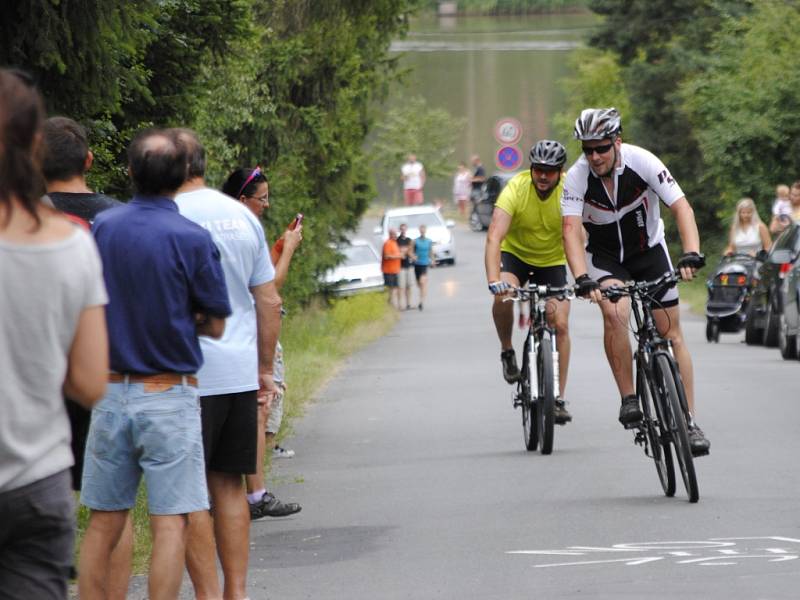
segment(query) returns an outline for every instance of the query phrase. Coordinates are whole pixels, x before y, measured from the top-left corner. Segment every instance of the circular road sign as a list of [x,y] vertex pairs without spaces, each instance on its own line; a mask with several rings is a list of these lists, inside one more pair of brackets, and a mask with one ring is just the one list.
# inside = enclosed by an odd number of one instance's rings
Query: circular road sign
[[522,152],[515,146],[504,146],[499,148],[495,157],[495,162],[498,168],[508,171],[512,171],[518,169],[522,162]]
[[518,120],[511,118],[503,118],[498,121],[495,126],[494,131],[495,138],[498,143],[502,145],[512,145],[517,143],[522,137],[522,128],[520,123]]

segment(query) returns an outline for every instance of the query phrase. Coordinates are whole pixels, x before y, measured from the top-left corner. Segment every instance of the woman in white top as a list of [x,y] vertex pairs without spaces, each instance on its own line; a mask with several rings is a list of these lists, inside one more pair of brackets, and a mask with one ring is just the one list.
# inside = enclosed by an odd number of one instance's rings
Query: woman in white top
[[754,202],[751,198],[742,198],[737,204],[729,236],[729,243],[725,250],[725,255],[738,254],[746,254],[755,256],[759,250],[768,250],[771,245],[771,239],[769,231],[758,215]]
[[44,117],[43,104],[31,81],[23,74],[0,68],[0,375],[0,561],[0,596],[8,598],[66,599],[67,577],[73,557],[75,509],[69,467],[74,463],[70,445],[70,429],[62,393],[89,408],[103,396],[108,376],[108,349],[104,309],[107,300],[98,253],[90,234],[40,202],[44,184],[38,160]]
[[453,200],[457,204],[461,217],[467,217],[467,206],[471,190],[472,173],[467,168],[464,162],[461,162],[454,177],[453,186]]

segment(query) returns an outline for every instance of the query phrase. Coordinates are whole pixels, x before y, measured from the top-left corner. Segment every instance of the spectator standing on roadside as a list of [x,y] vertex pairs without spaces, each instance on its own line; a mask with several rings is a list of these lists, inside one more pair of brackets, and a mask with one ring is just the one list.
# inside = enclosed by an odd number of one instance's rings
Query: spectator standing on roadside
[[412,253],[413,240],[406,235],[407,231],[407,224],[402,222],[399,226],[399,234],[397,238],[397,242],[401,255],[401,267],[398,276],[398,293],[401,305],[404,298],[405,302],[405,310],[411,310],[411,294],[413,282],[412,277],[413,273],[411,257]]
[[453,181],[453,199],[459,210],[459,214],[463,217],[467,217],[467,206],[470,196],[471,189],[472,175],[466,166],[464,162],[460,162]]
[[61,600],[67,597],[67,579],[74,554],[75,510],[69,470],[74,461],[70,447],[70,426],[64,406],[62,390],[87,409],[103,396],[107,380],[108,352],[104,307],[107,301],[98,253],[90,235],[38,200],[45,188],[38,161],[44,118],[41,98],[25,74],[0,68],[0,308],[0,449],[0,595],[7,599]]
[[789,198],[791,210],[791,217],[795,222],[800,222],[800,180],[793,182],[790,191]]
[[419,290],[419,298],[418,309],[422,311],[426,296],[428,279],[428,267],[433,268],[435,265],[435,259],[433,249],[433,243],[431,239],[426,237],[426,226],[422,223],[419,227],[419,236],[414,241],[413,251],[415,276]]
[[790,198],[790,187],[784,184],[780,184],[776,186],[776,196],[773,202],[771,210],[772,215],[769,227],[770,233],[774,234],[781,233],[791,221],[791,216],[792,212]]
[[477,154],[472,156],[471,160],[474,170],[471,180],[471,198],[473,202],[478,202],[480,198],[480,192],[483,184],[486,180],[486,173],[480,158]]
[[153,129],[140,132],[128,146],[128,168],[136,194],[127,205],[99,213],[92,227],[103,264],[103,273],[109,296],[107,322],[111,339],[109,389],[92,414],[83,475],[81,502],[92,510],[80,554],[79,593],[82,600],[105,599],[110,555],[121,534],[129,510],[135,505],[140,478],[145,476],[153,542],[147,594],[151,600],[177,599],[185,563],[187,514],[209,508],[204,468],[201,424],[196,375],[203,362],[198,335],[221,337],[231,311],[219,251],[206,230],[180,215],[173,197],[186,178],[187,150],[174,131]]
[[[107,209],[123,205],[119,201],[103,194],[92,192],[86,184],[86,174],[93,164],[93,155],[89,148],[86,132],[82,125],[67,117],[53,117],[46,120],[44,126],[42,171],[45,177],[48,195],[54,207],[69,215],[77,217],[90,226],[97,214]],[[107,593],[110,600],[124,600],[127,594],[132,565],[133,543],[133,533],[132,520],[129,515],[120,541],[112,554]],[[91,412],[67,397],[66,405],[71,427],[71,444],[75,462],[72,468],[72,479],[73,489],[80,491],[84,457]]]
[[766,226],[761,220],[756,209],[754,201],[750,198],[743,198],[737,203],[729,235],[728,244],[723,254],[730,255],[735,253],[755,256],[759,250],[768,251],[771,245],[771,240],[769,232]]
[[[285,458],[294,456],[294,451],[278,447],[274,439],[281,425],[286,387],[282,345],[277,341],[273,363],[273,380],[276,386],[276,394],[269,404],[260,400],[258,409],[256,473],[245,477],[250,516],[252,521],[267,517],[284,517],[300,511],[302,507],[296,503],[284,503],[267,490],[264,469],[264,453],[269,450],[274,456]],[[262,169],[239,168],[231,173],[222,188],[222,192],[242,203],[260,220],[265,208],[269,208],[269,185]],[[275,270],[275,284],[279,293],[285,281],[293,254],[302,240],[302,223],[287,229],[271,250],[271,257]],[[282,251],[277,251],[280,240],[284,241]]]
[[399,247],[397,243],[397,229],[389,228],[389,237],[383,245],[382,250],[382,262],[381,266],[384,278],[384,284],[389,292],[389,303],[399,310],[401,309],[400,295],[398,285],[398,276],[401,269],[401,263],[402,255]]
[[417,159],[414,153],[408,154],[407,161],[401,166],[401,178],[403,183],[404,199],[405,205],[421,205],[424,201],[423,190],[426,179],[426,175],[424,167]]
[[187,550],[187,565],[198,598],[211,600],[220,597],[214,550],[215,545],[224,576],[224,598],[243,598],[247,596],[247,570],[249,554],[249,514],[243,477],[256,472],[258,431],[257,418],[259,394],[268,404],[276,394],[272,376],[274,353],[280,329],[281,300],[274,282],[275,274],[261,224],[247,207],[219,191],[207,187],[204,180],[206,164],[205,151],[193,130],[181,129],[177,132],[187,149],[187,178],[175,199],[182,215],[206,229],[219,250],[232,312],[227,321],[225,334],[219,339],[199,338],[204,360],[198,376],[207,482],[214,513],[213,523],[208,510],[191,514]]

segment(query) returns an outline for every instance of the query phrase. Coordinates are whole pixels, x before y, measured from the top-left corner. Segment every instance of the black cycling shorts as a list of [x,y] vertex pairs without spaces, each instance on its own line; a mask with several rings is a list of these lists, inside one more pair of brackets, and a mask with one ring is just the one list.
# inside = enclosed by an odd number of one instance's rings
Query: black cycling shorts
[[[589,276],[599,282],[609,279],[618,279],[623,282],[634,281],[649,281],[657,279],[673,268],[665,242],[663,241],[658,245],[651,247],[621,263],[613,258],[601,253],[586,252],[588,272]],[[674,285],[662,289],[654,295],[661,308],[665,308],[678,305],[678,288]]]
[[529,280],[536,285],[549,285],[555,287],[565,286],[567,284],[566,265],[560,265],[544,267],[539,267],[528,264],[509,252],[501,251],[501,272],[505,272],[513,274],[519,281],[520,287],[524,286]]
[[252,474],[256,472],[257,450],[257,390],[243,392],[200,397],[204,449],[206,468],[213,471],[236,474]]

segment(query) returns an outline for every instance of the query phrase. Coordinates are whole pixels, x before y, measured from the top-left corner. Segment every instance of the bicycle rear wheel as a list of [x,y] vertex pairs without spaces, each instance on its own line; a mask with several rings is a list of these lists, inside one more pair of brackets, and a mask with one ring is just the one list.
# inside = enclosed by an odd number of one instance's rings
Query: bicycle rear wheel
[[673,459],[667,436],[663,434],[662,430],[666,431],[665,423],[655,403],[655,396],[653,392],[653,385],[648,378],[645,368],[639,364],[637,371],[637,394],[641,403],[643,414],[643,425],[650,450],[650,455],[654,462],[662,488],[666,496],[670,497],[674,496],[676,488],[676,482]]
[[673,444],[683,480],[690,502],[694,503],[699,500],[699,490],[689,441],[686,414],[687,414],[685,394],[674,359],[666,354],[658,354],[655,358],[655,372],[657,384],[661,395],[664,420],[669,432]]
[[534,400],[531,382],[531,337],[529,334],[524,346],[520,381],[518,384],[518,391],[520,403],[522,410],[522,417],[523,431],[525,446],[528,451],[537,451],[539,440],[539,429],[534,406]]
[[536,402],[540,431],[541,454],[548,455],[552,453],[554,437],[554,408],[555,400],[554,379],[553,346],[550,332],[544,331],[538,347],[537,355],[538,383],[538,392]]

